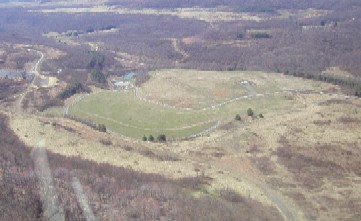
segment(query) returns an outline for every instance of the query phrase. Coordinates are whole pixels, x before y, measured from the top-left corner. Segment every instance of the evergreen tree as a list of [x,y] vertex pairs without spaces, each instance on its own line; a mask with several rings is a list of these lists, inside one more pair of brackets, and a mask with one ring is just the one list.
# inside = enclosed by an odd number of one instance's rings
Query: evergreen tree
[[162,134],[158,136],[157,139],[159,142],[166,142],[166,135]]
[[153,142],[154,140],[154,138],[151,134],[148,139],[149,141]]
[[253,117],[254,113],[252,109],[250,108],[248,108],[247,113],[247,115]]

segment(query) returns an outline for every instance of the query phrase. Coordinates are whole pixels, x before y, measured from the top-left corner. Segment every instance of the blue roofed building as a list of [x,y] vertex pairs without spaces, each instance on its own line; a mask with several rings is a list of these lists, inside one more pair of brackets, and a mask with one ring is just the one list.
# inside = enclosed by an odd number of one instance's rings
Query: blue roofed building
[[137,74],[133,72],[130,72],[125,75],[121,77],[115,77],[111,82],[113,90],[127,90],[133,88],[133,84],[131,82],[132,78]]
[[124,81],[129,81],[137,74],[133,72],[130,72],[128,73],[123,77]]

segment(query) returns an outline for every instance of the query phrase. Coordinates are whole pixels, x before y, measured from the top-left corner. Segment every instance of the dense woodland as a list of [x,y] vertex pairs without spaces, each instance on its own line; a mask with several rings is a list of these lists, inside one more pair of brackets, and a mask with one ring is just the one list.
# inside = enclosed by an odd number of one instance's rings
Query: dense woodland
[[129,7],[140,8],[169,8],[192,7],[216,7],[227,6],[236,10],[244,11],[249,12],[265,12],[273,11],[279,9],[285,9],[289,8],[298,9],[303,9],[312,7],[315,8],[327,8],[344,7],[344,5],[353,5],[357,4],[360,5],[360,2],[356,0],[325,0],[321,1],[295,0],[263,0],[261,4],[256,0],[201,0],[203,1],[195,0],[156,0],[158,1],[150,0],[110,0],[108,4],[111,5],[124,5]]
[[[265,4],[288,6],[283,2],[289,2],[292,7],[301,8],[313,7],[323,9],[331,9],[335,11],[319,17],[303,18],[291,17],[284,19],[272,19],[259,22],[248,21],[221,22],[210,25],[203,21],[179,18],[170,16],[142,15],[124,15],[97,13],[75,14],[64,16],[60,13],[49,14],[35,13],[30,13],[22,9],[0,9],[0,37],[7,41],[14,42],[21,41],[45,44],[67,52],[67,56],[55,61],[50,61],[44,64],[44,68],[51,72],[61,67],[64,71],[60,76],[61,80],[86,82],[88,78],[89,47],[84,43],[91,41],[103,43],[102,52],[105,56],[105,62],[102,68],[102,75],[126,73],[126,69],[114,59],[119,51],[139,58],[139,63],[143,63],[142,69],[152,70],[160,68],[187,68],[221,70],[259,70],[285,72],[299,71],[317,74],[329,67],[338,66],[356,76],[361,76],[361,46],[359,29],[361,25],[361,7],[356,1],[339,1],[333,6],[334,1],[318,1],[306,4],[307,1],[266,1]],[[77,38],[82,44],[74,47],[41,36],[41,34],[51,32],[65,32],[69,30],[75,30],[84,31],[90,27],[97,31],[109,26],[116,27],[118,31],[103,35],[89,34]],[[186,59],[174,49],[169,38],[178,38],[178,45],[189,55]],[[174,7],[179,7],[183,4],[193,5],[192,1],[173,1],[167,2]],[[228,1],[205,1],[209,6],[228,3]],[[134,1],[143,4],[150,4],[154,2],[164,5],[162,1]],[[104,82],[103,76],[99,75],[92,79]],[[252,30],[262,30],[266,33],[251,34]],[[191,42],[183,43],[182,38],[190,38]],[[255,1],[247,1],[243,4],[254,4]],[[231,5],[240,1],[229,1]],[[134,65],[133,69],[139,69],[139,65]]]

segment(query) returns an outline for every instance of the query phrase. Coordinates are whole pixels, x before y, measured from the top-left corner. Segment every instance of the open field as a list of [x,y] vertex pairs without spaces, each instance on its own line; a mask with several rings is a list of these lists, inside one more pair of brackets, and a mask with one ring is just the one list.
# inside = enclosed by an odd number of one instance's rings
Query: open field
[[141,101],[134,97],[131,92],[101,92],[85,98],[71,109],[70,107],[70,114],[92,120],[97,123],[102,123],[114,131],[131,137],[140,138],[144,135],[149,136],[151,133],[154,137],[160,134],[165,134],[170,137],[184,137],[198,132],[209,127],[214,124],[215,113],[211,111],[205,112],[182,112]]
[[235,130],[228,135],[223,137],[216,142],[207,144],[204,149],[228,146],[232,154],[217,161],[218,166],[230,170],[234,173],[242,173],[239,168],[244,167],[242,162],[246,159],[250,159],[258,172],[257,179],[263,177],[266,183],[292,199],[307,215],[307,220],[358,220],[361,216],[355,209],[360,207],[361,189],[359,159],[361,155],[360,143],[361,145],[360,126],[361,114],[359,110],[361,103],[359,99],[348,99],[327,95],[300,95],[299,99],[304,101],[305,106],[300,110],[273,116],[271,120],[254,122],[237,131]]
[[[40,75],[32,83],[0,78],[0,211],[0,220],[44,220],[41,186],[32,161],[37,148],[44,147],[47,151],[55,188],[68,220],[76,221],[87,220],[73,184],[75,178],[84,190],[85,198],[98,221],[127,220],[236,221],[240,220],[265,221],[361,221],[361,215],[361,62],[361,5],[355,0],[325,0],[319,1],[277,0],[266,1],[254,0],[191,0],[26,0],[19,2],[5,0],[0,3],[0,67],[32,71]],[[130,71],[138,74],[128,91],[113,91],[112,79],[120,79]],[[155,142],[143,141],[142,136],[154,136]],[[157,136],[164,133],[168,141],[158,142]],[[248,108],[253,108],[254,117],[247,115]]]
[[218,121],[226,122],[232,120],[237,113],[244,114],[248,107],[252,107],[259,113],[268,114],[283,108],[287,109],[293,106],[292,100],[287,100],[287,96],[282,95],[254,100],[243,100],[242,102],[230,104],[217,109],[204,110],[184,110],[182,111],[139,100],[129,93],[119,92],[104,92],[91,95],[80,102],[70,109],[70,114],[91,120],[97,123],[104,124],[114,131],[130,137],[140,138],[144,135],[151,135],[164,134],[170,137],[185,137],[197,133],[214,125]]
[[[272,98],[268,101],[264,99],[250,100],[243,106],[242,102],[231,104],[219,109],[224,116],[238,108],[242,109],[250,104],[256,110],[263,110],[266,118],[248,121],[242,127],[234,126],[230,129],[220,129],[211,134],[209,138],[205,137],[190,141],[169,143],[165,145],[159,144],[146,143],[147,148],[155,154],[166,151],[178,155],[179,160],[170,162],[155,160],[137,152],[142,144],[135,141],[127,141],[111,136],[103,138],[111,140],[111,146],[104,145],[98,139],[105,134],[93,131],[85,126],[66,120],[62,120],[55,124],[46,119],[31,117],[13,116],[11,123],[13,129],[26,144],[33,146],[38,142],[39,138],[52,141],[49,150],[68,156],[79,156],[85,159],[91,159],[98,162],[105,162],[113,165],[129,167],[149,173],[157,173],[172,177],[183,177],[194,176],[200,171],[214,179],[207,189],[211,195],[221,188],[231,187],[244,195],[251,193],[252,198],[271,205],[270,199],[281,197],[282,201],[286,203],[296,220],[309,220],[313,217],[322,217],[322,221],[337,216],[335,205],[331,204],[331,199],[346,210],[348,202],[352,202],[355,207],[360,193],[356,160],[360,154],[358,146],[359,134],[359,127],[357,123],[361,116],[357,110],[360,100],[340,98],[325,94],[297,94],[292,97],[281,95]],[[91,96],[101,96],[100,98],[116,96],[119,92],[101,92]],[[148,104],[126,95],[119,100],[136,103],[140,101],[142,105]],[[267,192],[270,186],[283,194],[277,197],[277,193]],[[340,149],[333,148],[329,141],[340,145]],[[346,185],[343,181],[345,175],[351,181]],[[349,200],[337,198],[340,194],[348,198]],[[357,220],[355,216],[348,216],[349,220]],[[301,210],[305,212],[306,218],[302,218]],[[353,129],[344,131],[345,125]],[[124,146],[129,146],[133,149],[127,151]],[[331,171],[336,171],[337,176],[333,177]],[[324,180],[319,180],[314,178],[322,176]],[[324,152],[324,157],[319,154],[320,150]],[[353,206],[347,209],[351,214]],[[349,140],[356,141],[351,146]],[[306,160],[310,165],[305,164]],[[338,192],[333,192],[336,188]]]
[[300,18],[310,18],[319,17],[327,15],[327,14],[331,12],[327,10],[319,10],[312,8],[307,8],[309,9],[299,10],[278,10],[279,16],[278,18],[281,19],[285,19],[291,17],[289,16]]
[[[193,101],[199,101],[203,98],[208,99],[207,105],[213,105],[200,109],[184,108],[165,106],[160,102],[164,101],[160,98],[157,103],[139,99],[132,91],[121,92],[105,91],[87,96],[75,105],[70,107],[69,113],[80,118],[87,119],[99,124],[104,124],[111,130],[120,134],[138,139],[144,136],[164,134],[170,138],[177,138],[188,137],[210,128],[219,122],[225,124],[233,121],[236,114],[240,114],[246,119],[246,110],[250,108],[254,109],[255,114],[272,115],[284,111],[290,111],[302,105],[299,101],[293,99],[295,95],[284,92],[272,94],[275,90],[269,95],[256,96],[252,93],[252,97],[245,94],[249,94],[240,83],[240,79],[251,80],[259,85],[264,87],[268,86],[265,74],[258,78],[257,74],[251,75],[250,73],[237,76],[235,73],[226,73],[224,78],[221,77],[222,73],[208,73],[204,72],[199,75],[191,75],[192,72],[183,71],[186,76],[182,76],[183,82],[169,78],[158,80],[164,87],[168,87],[170,91],[164,95],[178,95],[181,100],[191,101],[191,97],[185,97],[190,94],[197,98]],[[279,82],[271,82],[276,88],[280,88],[282,82],[282,78]],[[201,82],[197,88],[191,79],[197,79]],[[208,92],[212,88],[220,93],[214,94]],[[174,83],[178,85],[177,91],[171,89]],[[295,86],[298,82],[292,81]],[[227,84],[233,84],[230,88]],[[226,96],[222,97],[222,91]],[[145,91],[149,86],[147,83]],[[186,82],[187,77],[191,78]],[[229,102],[232,97],[234,100]],[[312,88],[307,86],[303,88]],[[217,76],[209,76],[213,74]],[[216,80],[218,76],[220,80]]]
[[[70,110],[84,117],[84,111],[88,113],[89,118],[100,123],[107,124],[106,117],[111,118],[108,122],[118,121],[124,124],[108,125],[113,130],[122,130],[134,134],[125,134],[139,139],[145,132],[146,126],[155,130],[162,125],[166,129],[175,128],[179,129],[205,122],[221,121],[222,125],[209,136],[201,137],[194,140],[162,144],[141,142],[136,139],[130,139],[97,132],[88,127],[72,121],[60,118],[53,119],[30,116],[12,116],[11,127],[27,145],[35,146],[41,138],[49,142],[49,150],[68,156],[75,156],[113,165],[132,168],[143,172],[162,174],[171,178],[198,176],[200,172],[212,178],[212,182],[194,195],[216,194],[219,189],[229,187],[245,196],[249,195],[254,199],[267,205],[275,205],[284,216],[296,220],[311,220],[315,217],[320,217],[324,220],[330,220],[333,216],[341,218],[331,201],[336,201],[338,205],[346,210],[347,202],[357,206],[357,198],[361,195],[357,176],[359,169],[355,161],[359,156],[358,140],[360,113],[357,109],[361,104],[358,99],[319,93],[280,93],[269,96],[240,100],[212,109],[183,109],[179,110],[139,99],[131,92],[113,92],[100,90],[84,99]],[[303,80],[290,78],[288,86],[285,80],[270,80],[265,77],[263,81],[277,82],[279,89],[290,87],[294,84],[294,88],[303,89],[337,89],[333,85],[314,83],[309,85]],[[256,114],[261,113],[266,117],[251,120],[245,116],[248,107],[253,108]],[[157,157],[165,153],[173,154],[172,160],[161,160]],[[241,113],[243,124],[233,122],[235,113]],[[337,199],[338,194],[349,198],[349,200]],[[330,145],[329,141],[340,146],[340,150]],[[347,176],[350,181],[346,185],[342,180]],[[356,220],[357,215],[348,216],[349,220]],[[130,130],[130,125],[138,127],[137,130]],[[349,214],[354,211],[353,207],[348,207]],[[353,129],[344,131],[345,125]],[[322,156],[317,152],[321,150],[326,154]],[[331,171],[336,171],[337,176],[333,176]],[[302,80],[306,86],[301,87]],[[324,181],[315,178],[323,177]],[[336,188],[338,193],[331,192]],[[255,74],[253,81],[257,82]],[[179,123],[176,117],[182,119]]]
[[242,82],[247,81],[255,93],[272,93],[283,90],[325,90],[331,86],[312,81],[307,81],[297,78],[286,76],[276,73],[272,73],[245,71],[220,72],[212,71],[184,70],[172,69],[152,71],[150,80],[144,84],[137,92],[139,96],[148,100],[152,100],[173,106],[189,108],[201,108],[210,106],[249,94],[249,89]]
[[71,13],[69,14],[78,13],[112,13],[130,15],[155,15],[160,16],[164,15],[171,16],[177,16],[181,18],[188,19],[195,19],[208,22],[233,21],[261,21],[263,18],[257,15],[254,15],[250,13],[237,13],[230,11],[225,11],[220,9],[206,8],[188,8],[166,9],[153,9],[149,8],[143,9],[131,9],[122,7],[100,6],[94,6],[96,7],[78,8],[64,8],[46,9],[34,10],[34,12],[51,13]]

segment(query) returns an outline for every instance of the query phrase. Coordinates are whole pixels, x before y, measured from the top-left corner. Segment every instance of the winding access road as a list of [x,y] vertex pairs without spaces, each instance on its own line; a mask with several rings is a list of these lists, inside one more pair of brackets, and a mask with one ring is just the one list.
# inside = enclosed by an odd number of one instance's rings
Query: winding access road
[[28,49],[28,51],[33,51],[37,52],[40,56],[39,60],[36,63],[33,68],[33,72],[35,76],[34,77],[32,81],[24,92],[22,93],[17,102],[17,106],[16,104],[17,110],[18,112],[22,112],[23,110],[22,104],[24,99],[34,85],[36,78],[38,78],[40,75],[39,67],[45,56],[44,55],[41,51],[33,50],[35,49]]

